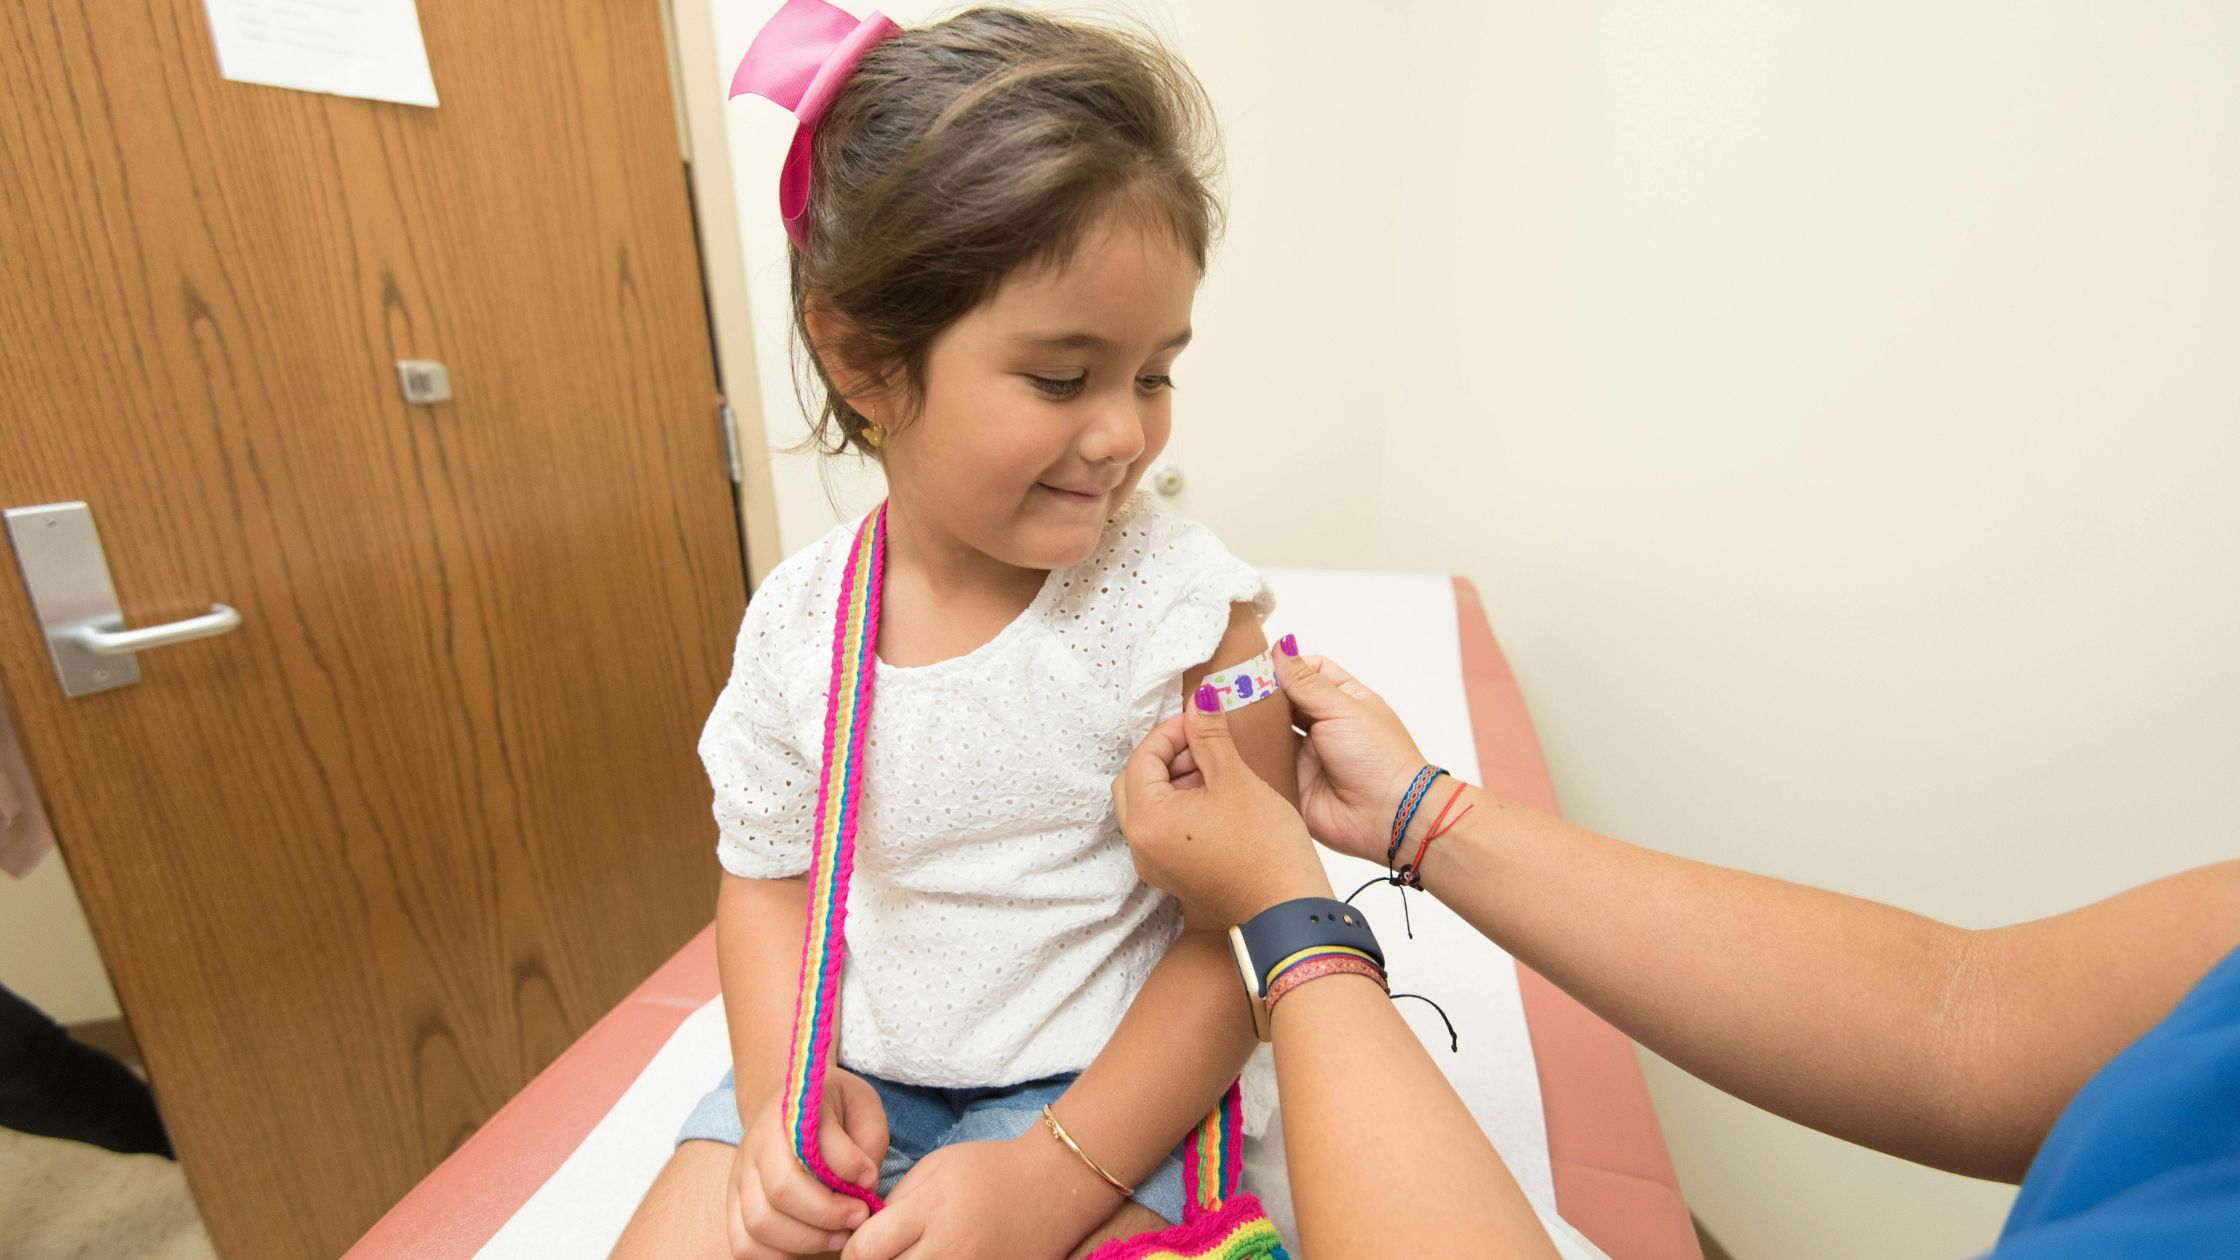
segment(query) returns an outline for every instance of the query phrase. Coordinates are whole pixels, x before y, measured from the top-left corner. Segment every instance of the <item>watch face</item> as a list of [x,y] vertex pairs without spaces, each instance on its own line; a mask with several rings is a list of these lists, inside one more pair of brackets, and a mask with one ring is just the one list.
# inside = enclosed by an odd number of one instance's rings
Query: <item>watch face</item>
[[1255,1034],[1263,1042],[1270,1040],[1270,1030],[1267,1008],[1262,989],[1262,979],[1254,963],[1240,927],[1232,926],[1228,934]]
[[1234,959],[1247,995],[1257,1002],[1264,997],[1263,979],[1253,961],[1241,927],[1232,926],[1228,933]]

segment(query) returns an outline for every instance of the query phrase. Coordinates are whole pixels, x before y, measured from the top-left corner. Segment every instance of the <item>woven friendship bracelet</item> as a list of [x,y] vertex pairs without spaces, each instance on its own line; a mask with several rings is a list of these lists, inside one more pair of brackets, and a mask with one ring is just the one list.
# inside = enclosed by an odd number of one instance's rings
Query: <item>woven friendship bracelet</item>
[[1389,991],[1384,973],[1365,958],[1348,954],[1329,954],[1296,964],[1282,973],[1270,987],[1267,1002],[1270,1017],[1282,998],[1298,988],[1315,980],[1341,974],[1355,974],[1365,976],[1375,981],[1382,990]]
[[1396,811],[1386,864],[1387,870],[1392,870],[1408,827],[1433,783],[1448,772],[1436,766],[1427,765],[1418,771]]

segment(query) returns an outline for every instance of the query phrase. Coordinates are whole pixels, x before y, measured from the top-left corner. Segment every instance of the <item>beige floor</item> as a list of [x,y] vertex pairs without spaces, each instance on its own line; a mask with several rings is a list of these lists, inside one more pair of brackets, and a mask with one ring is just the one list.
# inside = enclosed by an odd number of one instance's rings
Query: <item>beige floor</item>
[[110,1260],[118,1256],[147,1260],[214,1260],[215,1255],[176,1163],[150,1155],[123,1156],[93,1146],[27,1135],[0,1127],[0,1253],[12,1260]]

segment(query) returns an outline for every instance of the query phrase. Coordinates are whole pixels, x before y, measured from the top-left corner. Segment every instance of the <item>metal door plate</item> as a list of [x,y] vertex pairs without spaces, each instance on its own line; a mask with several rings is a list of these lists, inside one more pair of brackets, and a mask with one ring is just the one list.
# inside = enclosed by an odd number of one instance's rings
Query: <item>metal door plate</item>
[[27,589],[65,695],[74,698],[132,685],[141,678],[133,656],[102,656],[87,650],[61,632],[73,627],[88,624],[103,630],[124,630],[124,621],[90,510],[83,501],[6,510],[6,524]]
[[395,362],[403,398],[410,404],[431,404],[450,400],[452,396],[447,369],[443,363],[430,360],[403,360]]

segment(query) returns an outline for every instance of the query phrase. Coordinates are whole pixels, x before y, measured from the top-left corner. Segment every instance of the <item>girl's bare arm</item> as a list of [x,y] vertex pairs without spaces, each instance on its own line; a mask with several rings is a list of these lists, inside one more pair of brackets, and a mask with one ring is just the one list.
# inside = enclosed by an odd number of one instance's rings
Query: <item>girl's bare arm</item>
[[736,1094],[744,1123],[783,1085],[799,979],[802,925],[807,903],[806,876],[784,879],[748,879],[726,874],[722,879],[716,915],[718,968],[733,1059]]
[[[1185,930],[1149,978],[1105,1048],[1054,1108],[1071,1133],[1117,1176],[1133,1180],[1151,1172],[1182,1137],[1215,1106],[1256,1043],[1249,1013],[1226,938],[1226,924],[1186,922]],[[1295,743],[1289,707],[1280,693],[1228,715],[1237,746],[1247,762],[1288,800],[1295,802]],[[1266,638],[1249,606],[1238,605],[1214,658],[1183,678],[1185,705],[1209,672],[1244,662],[1267,648]]]

